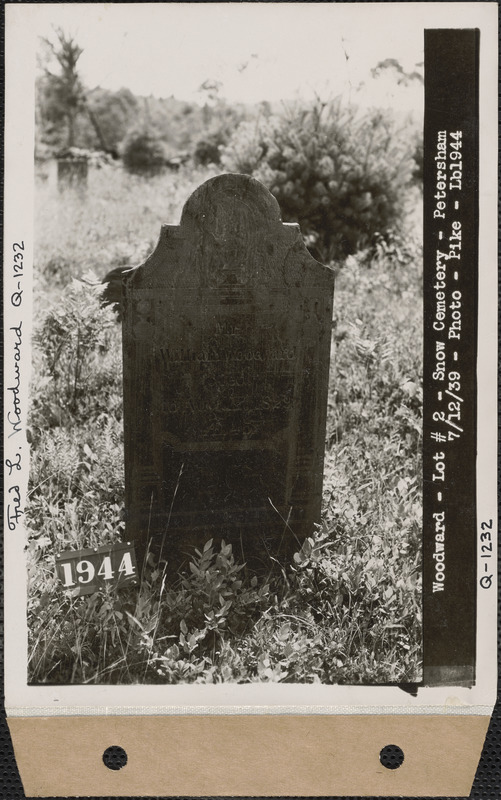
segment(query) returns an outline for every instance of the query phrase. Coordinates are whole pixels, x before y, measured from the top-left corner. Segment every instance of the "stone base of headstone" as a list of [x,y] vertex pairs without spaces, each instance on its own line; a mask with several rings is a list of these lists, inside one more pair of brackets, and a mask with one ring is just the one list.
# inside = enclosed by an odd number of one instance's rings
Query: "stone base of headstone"
[[263,185],[246,175],[223,175],[207,181],[187,200],[179,226],[164,225],[155,252],[124,279],[124,317],[123,324],[126,509],[126,537],[135,541],[139,561],[149,548],[166,558],[174,571],[187,565],[195,550],[212,538],[217,549],[222,540],[232,545],[235,558],[253,570],[268,571],[278,562],[286,563],[320,520],[334,278],[332,270],[316,262],[308,253],[297,225],[281,223],[278,203]]

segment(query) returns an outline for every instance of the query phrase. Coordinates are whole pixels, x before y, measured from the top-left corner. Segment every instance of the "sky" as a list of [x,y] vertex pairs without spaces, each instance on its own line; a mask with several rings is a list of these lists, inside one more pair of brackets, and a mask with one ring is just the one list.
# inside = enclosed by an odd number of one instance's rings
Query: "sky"
[[[228,100],[252,103],[318,95],[324,100],[342,93],[364,104],[396,105],[405,109],[420,108],[422,101],[422,88],[418,83],[406,89],[398,88],[390,78],[371,80],[370,71],[381,59],[396,58],[408,72],[423,60],[423,29],[403,7],[421,4],[393,3],[229,3],[56,3],[30,4],[34,27],[38,36],[53,36],[52,27],[59,26],[72,35],[84,50],[79,62],[80,73],[88,88],[99,86],[111,89],[127,87],[137,94],[201,101],[199,88],[206,79],[221,81],[220,94]],[[366,88],[359,92],[361,82]]]

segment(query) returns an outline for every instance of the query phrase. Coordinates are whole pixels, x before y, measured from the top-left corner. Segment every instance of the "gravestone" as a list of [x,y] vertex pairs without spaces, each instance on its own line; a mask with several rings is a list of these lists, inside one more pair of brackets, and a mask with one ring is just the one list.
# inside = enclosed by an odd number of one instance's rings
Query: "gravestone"
[[68,188],[72,188],[82,190],[87,187],[88,171],[88,161],[87,157],[68,156],[66,157],[57,157],[57,180],[59,190],[63,190]]
[[174,570],[186,563],[195,546],[201,548],[207,540],[231,542],[236,559],[257,570],[271,568],[272,559],[288,559],[320,519],[334,279],[332,270],[316,262],[306,250],[297,224],[282,224],[278,204],[263,184],[245,175],[227,174],[211,179],[198,188],[186,202],[179,226],[163,225],[157,247],[145,263],[124,277],[124,316],[123,320],[126,517],[126,537],[134,540],[139,560],[149,547],[167,559]]

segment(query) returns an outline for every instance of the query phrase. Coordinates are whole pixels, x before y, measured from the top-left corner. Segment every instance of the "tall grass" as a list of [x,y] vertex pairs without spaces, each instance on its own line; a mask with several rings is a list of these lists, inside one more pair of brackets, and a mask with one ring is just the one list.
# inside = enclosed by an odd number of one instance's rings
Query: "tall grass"
[[111,169],[92,172],[87,194],[61,193],[47,182],[38,186],[36,212],[36,327],[31,412],[31,472],[28,509],[29,671],[30,682],[76,683],[270,681],[344,683],[378,683],[419,681],[421,673],[421,252],[412,234],[380,242],[375,252],[359,253],[347,259],[337,276],[326,446],[322,525],[278,574],[270,562],[270,576],[252,577],[224,543],[219,549],[210,542],[192,555],[190,572],[167,582],[164,566],[150,555],[139,587],[75,598],[65,594],[55,578],[55,556],[58,552],[120,541],[123,534],[123,455],[120,330],[110,313],[102,310],[94,287],[71,282],[91,270],[99,276],[120,263],[138,263],[155,245],[161,222],[178,222],[182,205],[194,188],[213,173],[189,170],[145,180]]
[[215,173],[206,168],[168,172],[147,178],[130,174],[118,167],[106,165],[99,169],[90,169],[87,191],[67,190],[59,193],[54,179],[38,183],[37,188],[35,221],[37,276],[42,282],[42,289],[48,292],[57,287],[62,288],[73,278],[91,271],[103,276],[112,267],[140,263],[155,246],[162,224],[166,222],[178,222],[184,202],[195,188]]

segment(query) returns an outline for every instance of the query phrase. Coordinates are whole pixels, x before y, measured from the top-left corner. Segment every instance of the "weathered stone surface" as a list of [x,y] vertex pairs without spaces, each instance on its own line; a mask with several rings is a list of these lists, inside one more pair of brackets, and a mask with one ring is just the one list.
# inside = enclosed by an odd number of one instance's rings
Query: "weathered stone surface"
[[297,225],[282,224],[277,202],[264,186],[246,175],[223,175],[207,181],[187,200],[179,226],[164,225],[154,254],[124,279],[124,399],[127,538],[134,540],[140,558],[148,542],[178,569],[192,550],[209,539],[231,541],[235,555],[253,568],[271,567],[270,556],[284,559],[310,534],[320,517],[334,273],[312,259],[305,248]]

